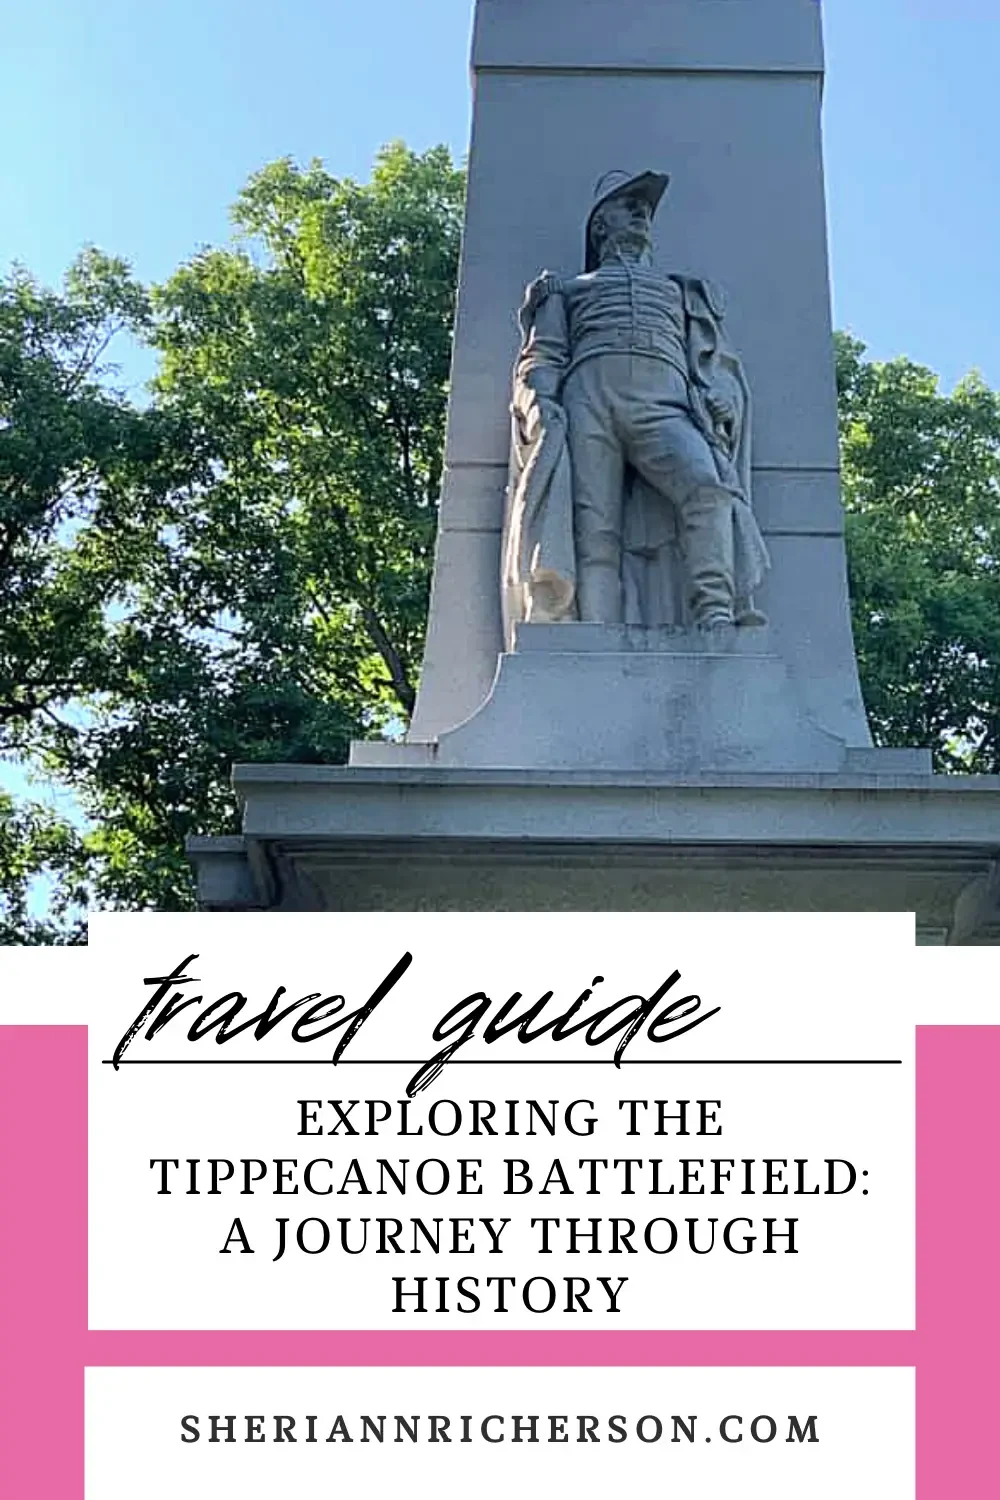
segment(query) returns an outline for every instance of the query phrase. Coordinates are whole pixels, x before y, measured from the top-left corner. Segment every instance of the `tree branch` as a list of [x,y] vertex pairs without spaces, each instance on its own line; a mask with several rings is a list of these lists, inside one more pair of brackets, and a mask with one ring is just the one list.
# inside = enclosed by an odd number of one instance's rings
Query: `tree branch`
[[374,609],[367,605],[362,605],[362,616],[365,626],[389,673],[391,684],[408,717],[412,716],[415,703],[415,691],[402,658],[386,631]]

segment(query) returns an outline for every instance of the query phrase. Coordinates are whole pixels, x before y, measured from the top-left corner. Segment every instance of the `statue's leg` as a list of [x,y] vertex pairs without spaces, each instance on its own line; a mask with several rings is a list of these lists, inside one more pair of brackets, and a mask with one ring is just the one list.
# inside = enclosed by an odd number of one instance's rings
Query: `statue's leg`
[[622,576],[622,534],[624,458],[614,419],[613,370],[608,368],[618,356],[599,356],[584,362],[568,379],[562,397],[568,420],[568,441],[573,479],[574,534],[576,551],[578,612],[580,621],[595,623],[622,623],[624,616]]
[[688,602],[694,624],[704,629],[735,624],[733,496],[716,482],[694,486],[677,504],[688,583]]
[[[684,407],[665,401],[650,390],[631,412],[628,457],[644,479],[675,505],[686,574],[686,598],[695,625],[707,628],[734,624],[734,565],[733,492],[721,484],[711,448]],[[665,387],[673,372],[646,360],[647,369],[637,387],[657,380]]]

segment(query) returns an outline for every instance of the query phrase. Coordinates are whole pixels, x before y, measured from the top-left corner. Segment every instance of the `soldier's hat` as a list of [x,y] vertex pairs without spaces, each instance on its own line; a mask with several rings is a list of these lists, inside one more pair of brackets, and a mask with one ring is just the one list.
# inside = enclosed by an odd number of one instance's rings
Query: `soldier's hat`
[[654,215],[670,182],[669,175],[650,171],[634,175],[619,169],[604,174],[595,187],[595,198],[587,222],[585,236],[585,268],[588,272],[596,269],[598,264],[592,233],[594,217],[602,206],[617,198],[638,196],[645,199]]

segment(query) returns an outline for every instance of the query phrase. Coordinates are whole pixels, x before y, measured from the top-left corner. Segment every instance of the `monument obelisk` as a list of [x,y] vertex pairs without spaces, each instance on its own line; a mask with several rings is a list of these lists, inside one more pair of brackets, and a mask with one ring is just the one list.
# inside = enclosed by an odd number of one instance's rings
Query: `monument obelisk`
[[858,684],[849,621],[840,497],[820,116],[823,70],[820,6],[811,0],[525,0],[479,0],[473,46],[475,113],[438,552],[426,656],[411,740],[433,740],[474,714],[491,690],[502,640],[497,578],[510,444],[510,372],[516,350],[515,308],[538,268],[579,270],[584,222],[596,181],[614,167],[660,167],[672,177],[659,217],[658,259],[709,277],[725,290],[732,338],[743,355],[753,394],[754,505],[774,563],[761,602],[770,620],[770,643],[792,670],[806,711],[849,746],[870,745]]
[[216,908],[381,909],[915,910],[922,943],[1000,942],[1000,786],[996,779],[933,777],[926,751],[872,748],[851,639],[841,501],[820,122],[824,62],[819,0],[477,0],[473,35],[474,114],[440,525],[424,671],[413,721],[403,742],[356,744],[349,767],[236,766],[233,779],[245,806],[242,838],[193,841],[203,904]]

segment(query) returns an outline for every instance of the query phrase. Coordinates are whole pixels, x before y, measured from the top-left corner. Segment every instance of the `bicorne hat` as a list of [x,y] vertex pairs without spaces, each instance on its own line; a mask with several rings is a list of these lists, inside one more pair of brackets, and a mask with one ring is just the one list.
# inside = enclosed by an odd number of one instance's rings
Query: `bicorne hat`
[[595,187],[595,199],[588,217],[585,234],[585,269],[589,272],[597,269],[598,261],[593,242],[592,230],[594,217],[603,205],[617,198],[637,196],[645,199],[650,208],[651,214],[655,213],[670,182],[669,175],[650,171],[634,175],[619,169],[604,174]]

